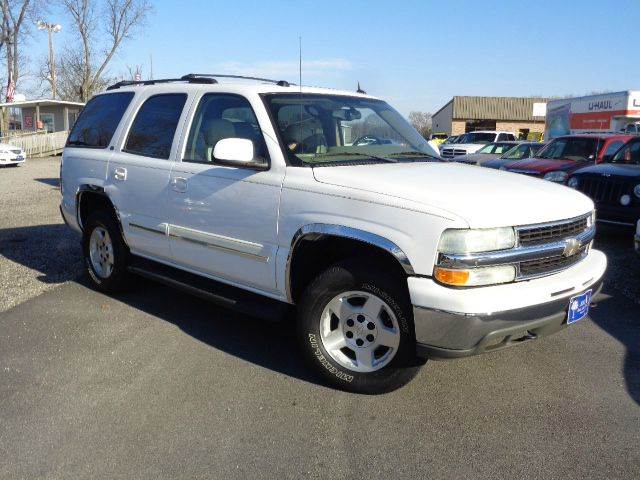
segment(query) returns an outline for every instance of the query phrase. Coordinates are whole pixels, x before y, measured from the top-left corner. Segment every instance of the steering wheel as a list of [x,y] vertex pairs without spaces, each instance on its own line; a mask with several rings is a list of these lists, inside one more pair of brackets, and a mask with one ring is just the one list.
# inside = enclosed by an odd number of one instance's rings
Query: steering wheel
[[352,143],[355,146],[376,145],[380,145],[382,144],[382,140],[378,137],[373,135],[365,135],[360,137]]

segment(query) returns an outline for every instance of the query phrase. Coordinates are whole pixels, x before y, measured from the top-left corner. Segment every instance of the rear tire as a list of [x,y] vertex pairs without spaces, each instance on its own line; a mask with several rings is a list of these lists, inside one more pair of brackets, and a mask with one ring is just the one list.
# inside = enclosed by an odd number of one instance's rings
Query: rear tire
[[128,249],[122,237],[119,225],[115,217],[111,212],[100,210],[91,214],[83,226],[82,245],[86,271],[92,284],[96,289],[106,293],[112,293],[123,290],[128,286],[129,274],[127,270],[130,254]]
[[418,372],[422,363],[415,356],[415,332],[411,305],[404,278],[392,276],[361,261],[349,260],[337,264],[324,271],[308,286],[299,303],[297,324],[298,338],[305,359],[312,369],[326,381],[337,388],[357,393],[372,394],[386,393],[397,389],[409,382]]

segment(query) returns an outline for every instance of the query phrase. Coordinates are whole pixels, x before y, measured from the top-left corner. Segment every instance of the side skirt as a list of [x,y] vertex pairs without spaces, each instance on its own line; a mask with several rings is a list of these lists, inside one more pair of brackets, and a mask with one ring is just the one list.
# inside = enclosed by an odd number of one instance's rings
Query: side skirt
[[177,289],[224,307],[231,309],[250,316],[271,321],[277,321],[283,319],[291,308],[289,304],[256,294],[166,265],[133,255],[131,264],[127,269],[132,273]]

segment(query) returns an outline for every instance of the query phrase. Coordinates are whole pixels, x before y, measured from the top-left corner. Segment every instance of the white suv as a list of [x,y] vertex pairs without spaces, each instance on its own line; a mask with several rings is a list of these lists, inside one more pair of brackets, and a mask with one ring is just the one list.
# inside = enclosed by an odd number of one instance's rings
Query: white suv
[[[598,292],[606,265],[606,255],[590,247],[595,233],[593,204],[589,198],[571,189],[525,176],[441,161],[431,155],[425,140],[389,104],[365,94],[289,85],[285,82],[215,81],[222,76],[188,75],[177,80],[120,83],[90,100],[77,120],[64,151],[61,170],[62,214],[69,226],[81,233],[87,271],[96,288],[109,293],[123,287],[130,273],[142,275],[254,315],[277,317],[288,311],[295,311],[298,343],[309,365],[332,384],[351,391],[374,393],[390,391],[409,381],[426,358],[455,358],[486,352],[548,335],[586,316],[592,295]],[[358,142],[362,139],[392,139],[392,143]]]
[[477,131],[464,134],[457,138],[455,143],[449,144],[443,144],[439,147],[442,158],[449,159],[459,156],[475,153],[487,144],[491,143],[509,141],[517,141],[515,133],[502,131]]

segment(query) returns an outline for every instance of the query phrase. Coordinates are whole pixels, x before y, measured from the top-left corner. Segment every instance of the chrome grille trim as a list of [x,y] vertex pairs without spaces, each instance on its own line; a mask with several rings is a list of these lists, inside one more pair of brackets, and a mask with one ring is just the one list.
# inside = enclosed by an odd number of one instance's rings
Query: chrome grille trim
[[[516,244],[514,248],[490,252],[467,254],[449,254],[441,253],[439,257],[438,266],[449,268],[469,269],[494,266],[513,265],[516,269],[516,281],[528,280],[553,274],[571,267],[586,257],[596,232],[595,225],[587,228],[587,219],[592,215],[589,214],[567,220],[515,227],[516,235]],[[549,229],[553,232],[553,228],[583,223],[585,228],[577,234],[571,233],[557,237],[552,237],[552,241],[522,245],[520,241],[520,232]],[[578,244],[577,253],[565,257],[565,250],[568,239],[575,239]],[[566,228],[570,233],[575,231],[571,228]]]

